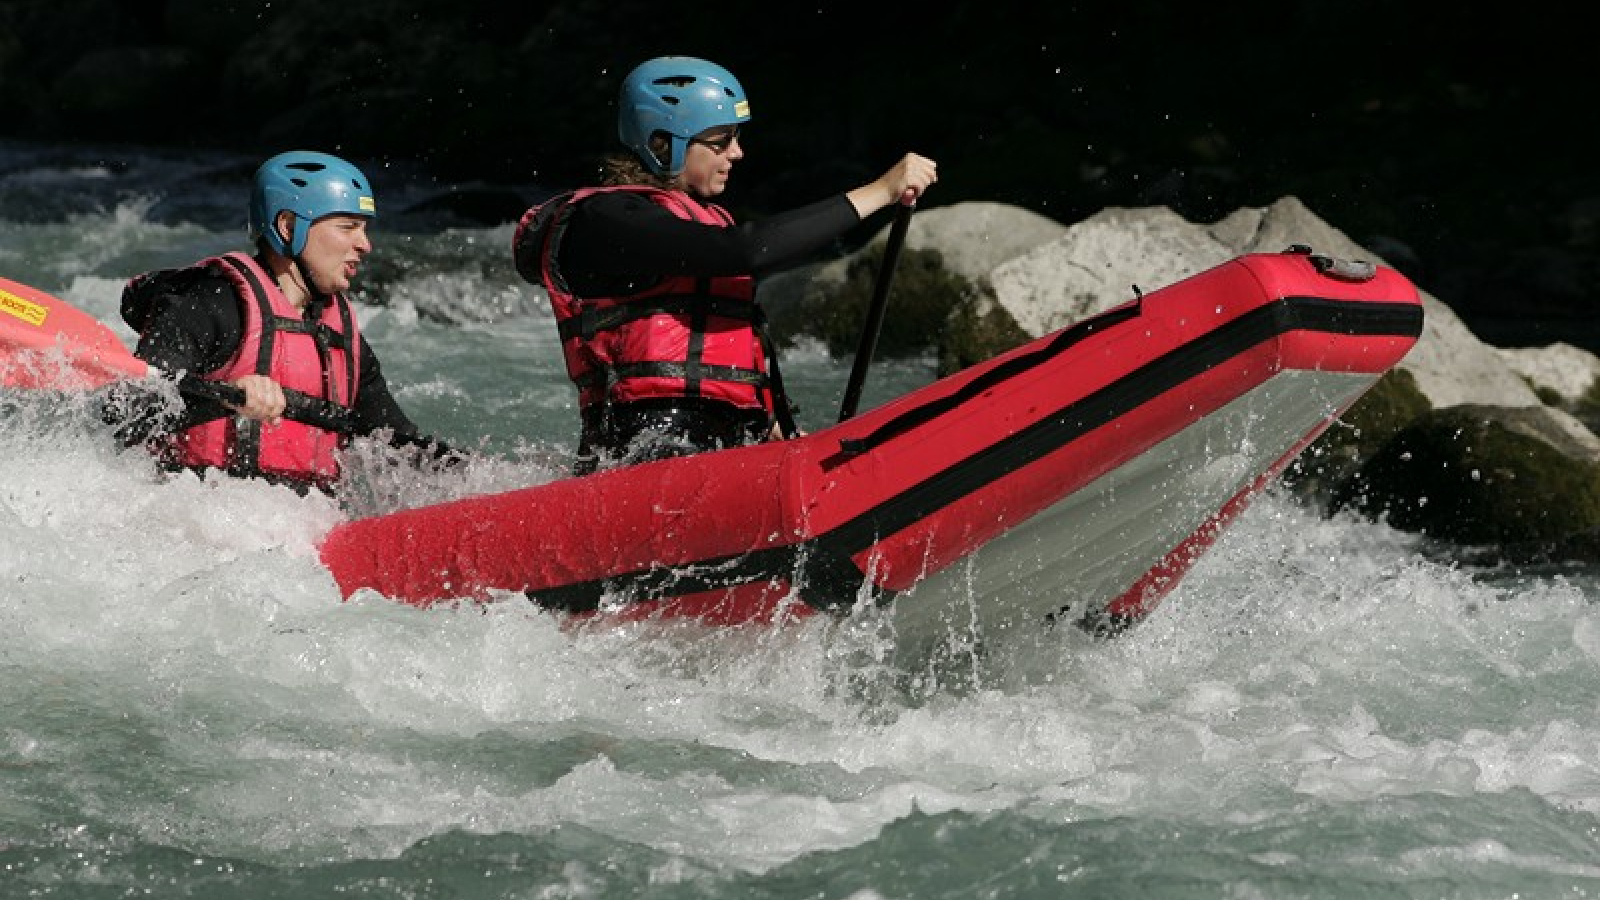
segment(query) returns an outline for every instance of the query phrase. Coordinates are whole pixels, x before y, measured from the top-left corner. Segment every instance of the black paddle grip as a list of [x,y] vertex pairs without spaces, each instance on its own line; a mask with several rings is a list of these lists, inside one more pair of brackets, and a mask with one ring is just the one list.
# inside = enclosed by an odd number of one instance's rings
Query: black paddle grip
[[[355,434],[355,425],[348,409],[323,399],[314,397],[292,389],[283,388],[286,401],[284,416],[295,421],[343,434]],[[179,390],[187,396],[237,405],[245,403],[246,395],[243,389],[228,383],[186,377],[179,382]]]

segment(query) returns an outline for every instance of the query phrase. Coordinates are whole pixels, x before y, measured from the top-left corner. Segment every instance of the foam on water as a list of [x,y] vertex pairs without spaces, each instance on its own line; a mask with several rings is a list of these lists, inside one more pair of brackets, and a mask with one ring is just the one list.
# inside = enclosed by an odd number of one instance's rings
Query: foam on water
[[[1341,804],[1433,795],[1465,797],[1524,789],[1559,807],[1596,811],[1596,613],[1580,588],[1557,577],[1511,593],[1424,558],[1382,525],[1311,517],[1287,500],[1270,497],[1249,512],[1146,624],[1114,642],[1066,634],[1042,641],[1024,658],[982,666],[987,682],[930,697],[880,689],[871,620],[735,633],[652,625],[574,631],[520,600],[421,612],[369,595],[342,602],[313,550],[318,536],[343,514],[334,501],[245,482],[156,477],[138,452],[115,452],[91,416],[20,402],[7,417],[0,539],[6,547],[3,658],[20,695],[6,732],[18,764],[51,768],[52,753],[80,758],[101,779],[134,731],[150,792],[94,811],[108,830],[245,858],[392,855],[441,830],[536,832],[570,823],[688,856],[757,871],[821,848],[854,846],[908,813],[1021,811],[1053,822],[1140,815],[1200,819],[1303,802]],[[84,707],[109,737],[81,734],[57,721],[57,710]],[[60,789],[85,801],[96,791],[62,769]],[[181,803],[157,794],[181,786]]]
[[[576,419],[546,312],[504,301],[518,286],[477,265],[469,248],[459,264],[399,266],[389,282],[401,302],[362,310],[396,393],[425,428],[486,455],[463,469],[424,479],[389,450],[358,444],[348,459],[357,485],[336,499],[243,482],[157,475],[143,452],[117,450],[92,396],[0,393],[0,875],[37,890],[99,887],[180,895],[307,896],[359,890],[454,896],[924,896],[1031,895],[1279,897],[1589,895],[1600,893],[1600,716],[1600,586],[1583,570],[1518,578],[1468,570],[1379,523],[1321,517],[1270,493],[1250,508],[1144,624],[1111,641],[1062,627],[992,659],[980,640],[915,672],[897,666],[887,617],[815,618],[789,628],[710,631],[685,624],[582,628],[515,598],[419,611],[367,593],[344,601],[316,556],[317,540],[340,518],[547,481],[562,474]],[[75,230],[0,221],[7,261],[21,233],[33,278],[113,324],[127,262],[146,252],[166,265],[226,234],[132,221],[113,211]],[[848,369],[813,345],[785,356],[785,374],[818,426],[826,421]],[[926,360],[875,367],[866,404],[927,380]],[[80,266],[67,261],[110,230],[122,249]],[[487,249],[501,233],[439,239]],[[456,319],[427,312],[424,294],[461,313]]]

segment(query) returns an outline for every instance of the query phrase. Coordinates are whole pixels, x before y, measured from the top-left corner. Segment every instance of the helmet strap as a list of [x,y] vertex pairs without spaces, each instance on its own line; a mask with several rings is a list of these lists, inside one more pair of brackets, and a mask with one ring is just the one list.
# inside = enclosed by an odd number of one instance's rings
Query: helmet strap
[[[286,238],[280,230],[279,237],[283,239],[285,248],[292,253],[289,257],[300,282],[308,297],[306,308],[308,315],[320,315],[321,309],[327,305],[329,296],[319,291],[307,268],[303,262],[301,254],[292,252],[294,243],[295,232],[301,217],[290,212],[289,234]],[[276,221],[273,227],[278,227]]]
[[[295,232],[298,226],[299,216],[288,210],[280,210],[273,218],[271,225],[275,235],[282,244],[285,251],[284,255],[293,257],[294,253]],[[288,233],[284,235],[282,223],[285,213],[288,217]]]
[[309,298],[305,307],[306,317],[311,318],[321,315],[321,310],[329,303],[329,296],[319,290],[299,255],[290,259]]

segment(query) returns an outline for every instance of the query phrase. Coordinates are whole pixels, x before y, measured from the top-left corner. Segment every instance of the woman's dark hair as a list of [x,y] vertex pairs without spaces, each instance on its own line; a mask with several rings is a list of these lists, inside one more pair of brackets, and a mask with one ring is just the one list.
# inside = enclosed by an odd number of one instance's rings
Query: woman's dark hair
[[[602,161],[602,183],[607,186],[630,185],[646,185],[668,190],[675,188],[673,178],[652,173],[633,153],[617,153],[606,156]],[[659,158],[669,150],[668,136],[658,132],[650,141],[651,148]]]

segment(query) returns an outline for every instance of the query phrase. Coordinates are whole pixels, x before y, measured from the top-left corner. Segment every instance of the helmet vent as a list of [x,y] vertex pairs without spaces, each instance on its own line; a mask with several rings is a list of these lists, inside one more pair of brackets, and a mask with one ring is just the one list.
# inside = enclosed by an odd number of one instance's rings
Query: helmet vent
[[336,213],[372,219],[376,214],[376,207],[368,188],[366,176],[347,161],[315,151],[289,151],[268,159],[257,170],[251,191],[249,225],[255,240],[265,240],[270,249],[289,257],[297,256],[304,248],[307,229],[298,228],[286,239],[274,227],[280,213],[291,213],[298,221],[313,222]]
[[[749,105],[737,80],[723,67],[702,59],[680,56],[662,56],[642,62],[627,75],[619,89],[617,108],[618,136],[624,146],[654,174],[673,175],[682,170],[688,140],[710,128],[735,125],[750,121]],[[666,147],[653,146],[661,133],[671,137]]]

